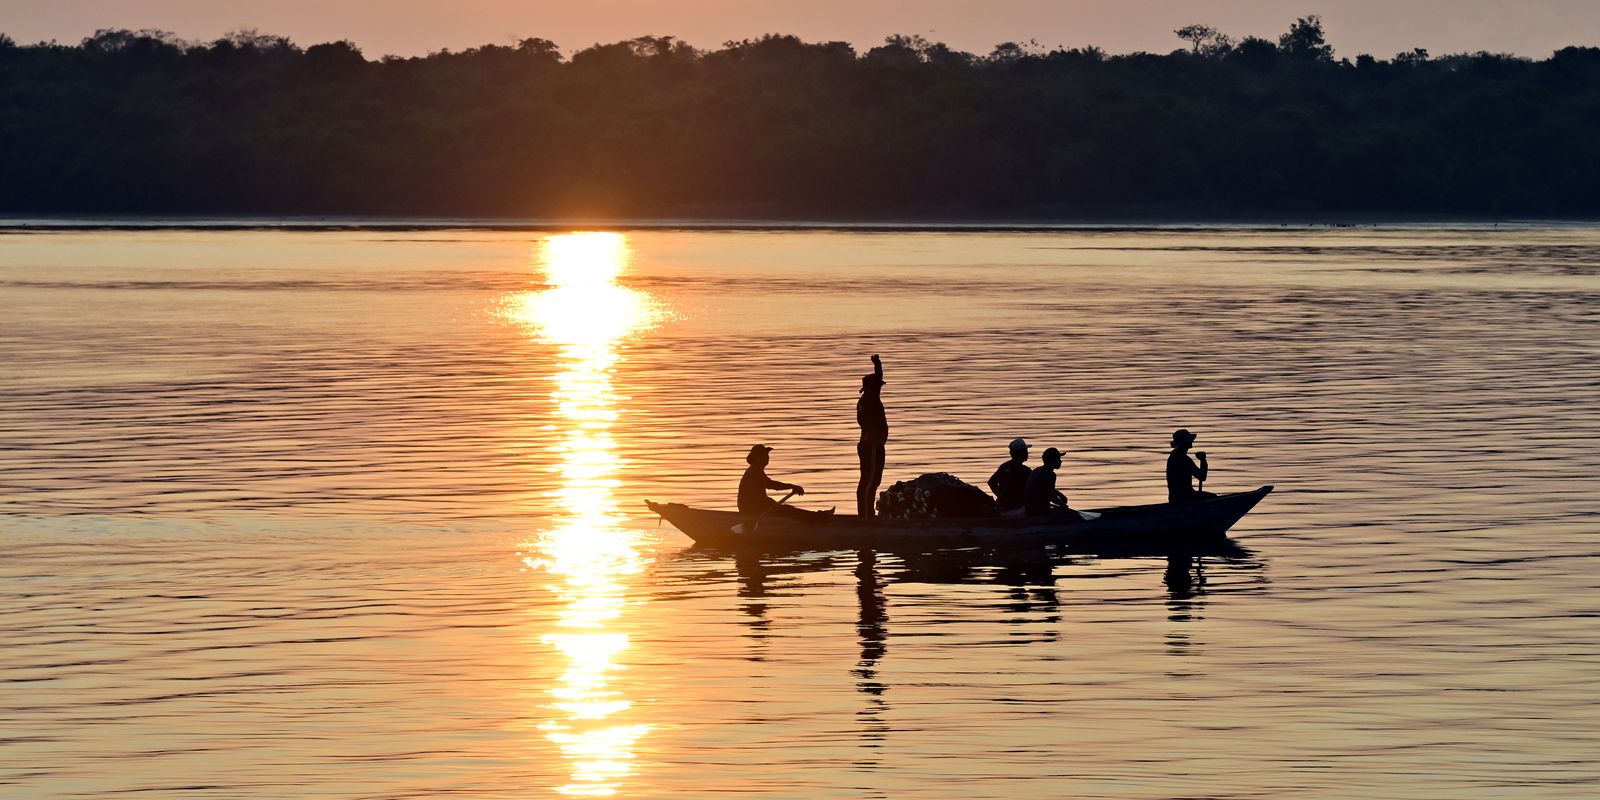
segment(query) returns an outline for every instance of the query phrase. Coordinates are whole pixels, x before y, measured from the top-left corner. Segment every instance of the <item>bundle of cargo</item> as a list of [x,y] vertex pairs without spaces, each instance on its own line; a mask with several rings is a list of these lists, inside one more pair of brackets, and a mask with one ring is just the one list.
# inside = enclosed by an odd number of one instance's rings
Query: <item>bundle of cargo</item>
[[945,473],[932,473],[922,475],[913,480],[899,482],[880,493],[876,505],[877,515],[891,519],[921,519],[994,517],[998,514],[994,499],[982,490]]

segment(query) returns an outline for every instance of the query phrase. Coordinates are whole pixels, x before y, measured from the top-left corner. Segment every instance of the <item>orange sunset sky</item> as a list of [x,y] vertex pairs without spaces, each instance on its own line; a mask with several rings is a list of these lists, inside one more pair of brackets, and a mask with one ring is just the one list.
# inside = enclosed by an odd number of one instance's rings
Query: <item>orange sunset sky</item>
[[1044,47],[1098,45],[1112,52],[1167,51],[1180,45],[1171,29],[1191,21],[1208,23],[1234,36],[1257,35],[1275,38],[1298,15],[1320,13],[1339,55],[1350,56],[1365,52],[1382,57],[1421,46],[1436,54],[1483,50],[1541,57],[1565,45],[1600,43],[1600,3],[1595,0],[1047,0],[919,0],[915,2],[874,2],[870,0],[587,0],[581,3],[539,0],[175,0],[0,0],[0,30],[22,44],[53,39],[73,43],[101,27],[160,28],[194,39],[213,38],[231,30],[250,27],[289,36],[303,45],[344,38],[356,42],[369,56],[410,55],[538,36],[556,41],[566,52],[644,34],[676,35],[701,48],[771,32],[794,33],[810,40],[842,40],[869,47],[891,33],[920,34],[972,52],[987,52],[996,42],[1035,40]]

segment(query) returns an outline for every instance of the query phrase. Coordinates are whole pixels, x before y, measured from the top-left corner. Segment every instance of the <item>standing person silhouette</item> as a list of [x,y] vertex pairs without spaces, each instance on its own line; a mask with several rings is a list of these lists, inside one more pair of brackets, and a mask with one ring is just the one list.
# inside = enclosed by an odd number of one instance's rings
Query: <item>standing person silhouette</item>
[[857,419],[861,432],[857,447],[861,474],[857,490],[858,515],[863,518],[872,518],[875,513],[874,505],[884,470],[888,432],[886,413],[881,398],[881,390],[884,384],[882,363],[879,355],[871,355],[874,372],[863,377],[856,412]]

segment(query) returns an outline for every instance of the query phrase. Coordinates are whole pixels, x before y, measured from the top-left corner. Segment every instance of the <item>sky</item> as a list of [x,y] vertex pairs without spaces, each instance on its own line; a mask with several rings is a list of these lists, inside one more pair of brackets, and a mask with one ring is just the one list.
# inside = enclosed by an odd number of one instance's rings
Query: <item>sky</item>
[[1183,45],[1171,31],[1192,21],[1212,25],[1238,39],[1251,34],[1275,39],[1297,16],[1319,13],[1339,56],[1369,53],[1383,58],[1418,46],[1437,54],[1483,50],[1539,57],[1571,44],[1600,45],[1600,0],[895,0],[354,0],[0,0],[0,30],[22,44],[50,40],[73,44],[99,28],[164,29],[190,39],[208,40],[242,27],[288,36],[302,45],[341,39],[353,40],[369,56],[423,54],[536,36],[553,40],[567,52],[642,35],[675,35],[702,49],[767,33],[792,33],[808,40],[846,40],[865,50],[893,33],[918,34],[969,52],[986,53],[998,42],[1034,40],[1046,48],[1095,45],[1111,52],[1166,52]]

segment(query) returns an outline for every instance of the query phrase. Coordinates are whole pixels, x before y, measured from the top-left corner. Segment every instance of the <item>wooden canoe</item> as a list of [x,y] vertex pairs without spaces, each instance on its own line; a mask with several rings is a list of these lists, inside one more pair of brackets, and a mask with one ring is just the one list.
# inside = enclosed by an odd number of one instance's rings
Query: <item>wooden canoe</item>
[[679,504],[646,501],[646,506],[699,544],[720,547],[755,547],[823,550],[868,548],[1062,545],[1069,547],[1122,549],[1158,552],[1225,541],[1227,531],[1274,489],[1269,485],[1253,491],[1221,495],[1213,499],[1187,504],[1158,504],[1095,509],[1098,519],[1073,521],[1051,518],[1006,517],[915,520],[863,519],[855,515],[838,514],[815,521],[768,516],[744,532],[735,532],[734,527],[749,520],[737,512],[699,509]]

